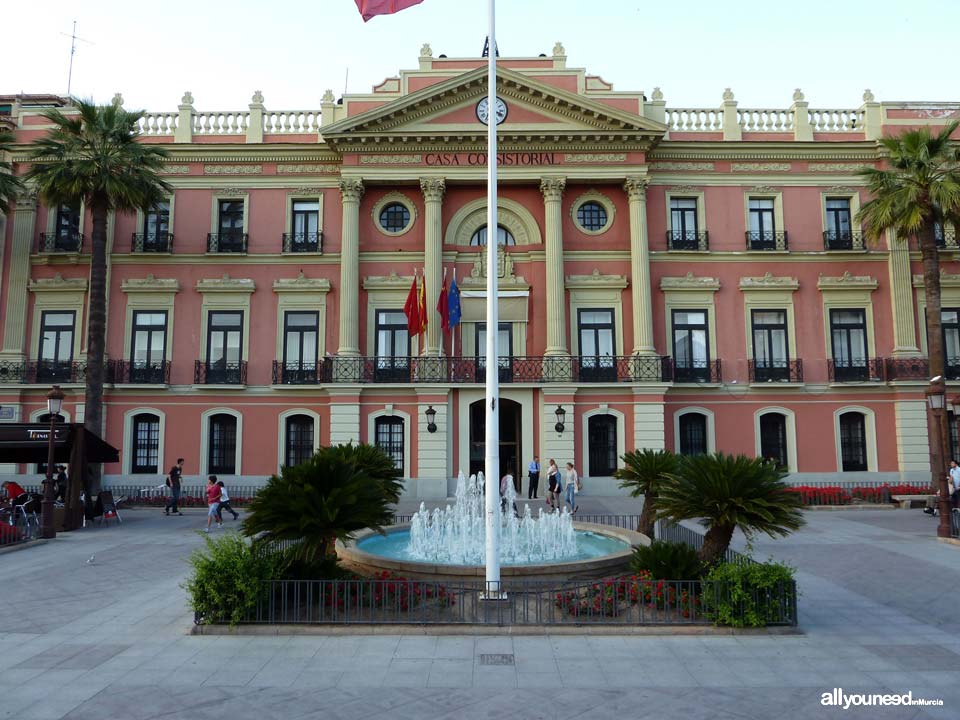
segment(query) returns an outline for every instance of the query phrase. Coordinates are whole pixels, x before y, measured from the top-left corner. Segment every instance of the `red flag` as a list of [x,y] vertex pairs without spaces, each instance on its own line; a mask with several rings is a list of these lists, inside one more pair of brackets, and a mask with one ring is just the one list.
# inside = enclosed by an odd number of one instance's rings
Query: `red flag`
[[419,303],[417,280],[415,272],[412,284],[402,310],[407,318],[408,332],[410,336],[418,335],[422,331],[420,318]]
[[355,0],[364,21],[369,21],[373,16],[392,14],[421,3],[424,0]]
[[420,325],[418,334],[422,335],[425,333],[428,323],[428,318],[426,305],[425,280],[425,276],[420,286],[420,290],[418,298],[418,309]]
[[442,286],[437,303],[436,309],[441,318],[441,326],[444,332],[450,331],[449,320],[448,291],[446,276],[444,275]]

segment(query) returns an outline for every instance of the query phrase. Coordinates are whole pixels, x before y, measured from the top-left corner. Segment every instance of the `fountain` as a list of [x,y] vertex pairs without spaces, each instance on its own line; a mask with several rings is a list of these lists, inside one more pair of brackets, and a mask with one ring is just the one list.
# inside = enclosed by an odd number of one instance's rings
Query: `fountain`
[[[364,574],[391,570],[408,577],[443,579],[458,577],[475,579],[484,575],[485,517],[483,473],[466,479],[462,471],[458,477],[454,504],[429,511],[423,503],[409,524],[390,527],[384,536],[370,531],[359,534],[356,540],[345,545],[337,543],[342,564]],[[541,507],[534,516],[528,504],[518,513],[513,483],[508,483],[500,514],[500,557],[503,577],[521,578],[562,578],[599,576],[625,568],[634,546],[650,542],[644,535],[612,527],[578,522],[567,510],[546,512]]]

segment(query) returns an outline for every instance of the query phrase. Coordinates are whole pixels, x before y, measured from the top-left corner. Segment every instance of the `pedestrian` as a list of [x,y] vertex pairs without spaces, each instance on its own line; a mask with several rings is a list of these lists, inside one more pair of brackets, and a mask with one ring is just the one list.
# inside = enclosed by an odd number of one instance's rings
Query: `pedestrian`
[[68,487],[68,478],[63,465],[57,465],[57,474],[54,486],[55,496],[55,500],[64,504]]
[[955,459],[951,459],[949,466],[949,488],[951,495],[951,506],[956,509],[960,503],[960,467]]
[[171,512],[178,515],[183,515],[178,506],[181,492],[181,484],[182,470],[184,459],[179,457],[176,464],[170,469],[166,483],[171,492],[171,496],[164,508],[164,513],[167,517]]
[[218,520],[217,524],[218,528],[222,528],[222,523],[218,518],[218,509],[220,505],[221,493],[221,487],[215,474],[208,477],[208,485],[206,489],[206,493],[208,506],[208,511],[207,524],[203,531],[209,533],[212,522],[216,519]]
[[548,485],[547,504],[552,508],[559,511],[560,507],[560,489],[561,483],[559,470],[554,459],[550,458],[548,466]]
[[225,509],[232,514],[235,521],[239,518],[239,514],[230,507],[230,498],[223,481],[218,481],[218,485],[220,488],[220,502],[218,506],[217,513],[218,526],[222,524],[222,513]]
[[566,477],[565,492],[566,502],[571,506],[571,514],[575,514],[578,510],[578,506],[576,502],[576,495],[582,490],[582,485],[578,474],[571,461],[566,464]]
[[533,460],[528,464],[528,476],[529,480],[528,487],[528,499],[537,499],[538,488],[541,469],[538,455],[535,455]]

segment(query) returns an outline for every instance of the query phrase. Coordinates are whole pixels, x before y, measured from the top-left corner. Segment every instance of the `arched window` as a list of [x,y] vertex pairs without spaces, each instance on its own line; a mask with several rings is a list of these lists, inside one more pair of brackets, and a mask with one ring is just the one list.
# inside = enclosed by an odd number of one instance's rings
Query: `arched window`
[[679,416],[679,434],[678,443],[679,453],[683,455],[691,455],[706,454],[708,450],[707,441],[707,418],[704,414],[696,412],[689,412]]
[[[497,239],[498,245],[515,246],[516,242],[513,235],[503,225],[498,225]],[[475,232],[471,238],[470,243],[471,246],[486,246],[487,242],[487,227],[485,224]]]
[[131,449],[131,474],[158,474],[160,470],[159,448],[160,442],[160,417],[150,413],[139,413],[132,418]]
[[394,416],[383,416],[375,419],[375,445],[384,452],[393,458],[396,466],[399,470],[404,471],[404,419]]
[[295,466],[307,461],[314,455],[314,435],[315,431],[313,418],[306,415],[293,415],[286,418],[285,447],[285,465],[290,466]]
[[773,461],[780,467],[788,467],[786,416],[776,412],[770,412],[761,416],[759,421],[760,431],[760,441],[761,457]]
[[236,473],[237,420],[236,416],[225,414],[216,414],[209,418],[208,473],[230,475]]
[[589,477],[608,477],[613,475],[617,468],[617,421],[614,416],[607,414],[591,416],[588,420]]
[[841,449],[842,471],[864,471],[868,470],[866,431],[864,414],[852,411],[841,414],[839,418],[840,442]]

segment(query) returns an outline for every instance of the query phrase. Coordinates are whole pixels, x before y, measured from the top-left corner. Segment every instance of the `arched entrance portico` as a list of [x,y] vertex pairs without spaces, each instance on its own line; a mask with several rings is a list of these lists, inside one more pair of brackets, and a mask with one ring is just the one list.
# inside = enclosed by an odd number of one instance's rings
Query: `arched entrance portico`
[[[500,397],[499,420],[499,432],[500,436],[499,451],[500,462],[498,479],[509,471],[513,474],[516,482],[520,479],[519,471],[522,458],[522,405],[515,401]],[[469,475],[484,471],[486,450],[485,439],[486,416],[484,400],[477,400],[469,405]]]

